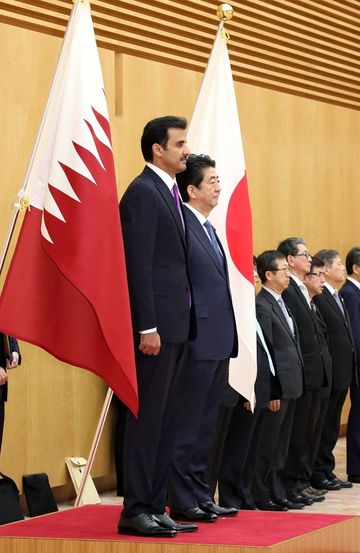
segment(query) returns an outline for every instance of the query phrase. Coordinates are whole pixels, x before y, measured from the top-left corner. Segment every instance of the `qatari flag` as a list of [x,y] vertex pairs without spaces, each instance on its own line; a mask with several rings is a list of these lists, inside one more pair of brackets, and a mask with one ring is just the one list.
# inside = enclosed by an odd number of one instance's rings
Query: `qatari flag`
[[29,199],[30,209],[26,213],[0,300],[0,330],[43,348],[62,361],[87,369],[100,376],[136,415],[138,408],[137,390],[130,311],[116,184],[109,120],[102,75],[90,11],[89,2],[76,2],[71,15],[49,97],[23,187],[19,196]]
[[218,205],[211,214],[210,218],[221,240],[227,255],[231,288],[239,339],[239,354],[237,358],[230,361],[230,384],[254,405],[254,386],[257,372],[256,363],[256,329],[255,298],[253,273],[252,217],[248,189],[243,148],[235,93],[223,22],[220,23],[192,117],[187,138],[190,149],[193,153],[210,155],[215,161],[222,189]]

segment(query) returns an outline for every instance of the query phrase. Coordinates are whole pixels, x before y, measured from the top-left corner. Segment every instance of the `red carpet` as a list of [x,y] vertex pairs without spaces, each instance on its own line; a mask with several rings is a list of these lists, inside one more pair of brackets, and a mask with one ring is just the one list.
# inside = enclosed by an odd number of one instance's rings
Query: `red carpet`
[[[223,518],[214,523],[204,523],[199,525],[199,529],[196,533],[178,534],[174,539],[156,538],[157,541],[183,543],[235,545],[250,546],[269,546],[294,537],[352,518],[351,516],[341,515],[301,514],[265,512],[257,511],[241,511],[237,517]],[[144,538],[132,536],[121,536],[116,533],[116,529],[121,507],[117,506],[94,505],[71,509],[6,525],[0,527],[0,536],[13,537],[28,537],[89,540],[153,541],[155,538]]]

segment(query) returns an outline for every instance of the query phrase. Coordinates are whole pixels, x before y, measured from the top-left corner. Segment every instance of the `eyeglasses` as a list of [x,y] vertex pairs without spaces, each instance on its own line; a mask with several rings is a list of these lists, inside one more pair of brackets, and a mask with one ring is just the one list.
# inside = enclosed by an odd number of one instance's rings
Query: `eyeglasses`
[[302,252],[304,253],[300,253],[293,255],[296,257],[302,256],[306,258],[306,259],[310,259],[311,258],[311,254],[308,252]]
[[271,269],[272,272],[285,271],[289,271],[289,267],[287,265],[286,267],[275,269]]
[[325,273],[319,272],[310,272],[306,274],[308,275],[306,276],[315,276],[319,278],[324,278],[325,280]]

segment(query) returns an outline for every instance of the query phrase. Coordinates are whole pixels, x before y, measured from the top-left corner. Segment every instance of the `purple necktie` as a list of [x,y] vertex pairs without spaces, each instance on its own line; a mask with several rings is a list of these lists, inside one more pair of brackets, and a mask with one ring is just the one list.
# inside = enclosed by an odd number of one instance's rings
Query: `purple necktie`
[[172,190],[172,192],[174,199],[176,207],[181,217],[182,217],[182,213],[180,204],[181,204],[180,196],[179,191],[177,184],[178,183],[174,183]]

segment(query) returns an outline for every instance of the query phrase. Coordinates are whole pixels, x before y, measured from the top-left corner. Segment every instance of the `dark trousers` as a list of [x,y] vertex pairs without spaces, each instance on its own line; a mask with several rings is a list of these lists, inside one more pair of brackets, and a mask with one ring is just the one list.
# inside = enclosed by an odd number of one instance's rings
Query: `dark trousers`
[[284,471],[287,489],[290,492],[303,489],[309,486],[315,460],[319,445],[321,434],[325,419],[327,403],[327,399],[322,400],[321,389],[317,390],[306,390],[302,397],[296,399],[293,425],[290,440],[288,455]]
[[333,450],[337,441],[339,433],[342,408],[347,394],[347,390],[333,391],[329,397],[323,429],[321,435],[320,442],[316,459],[313,470],[312,481],[314,484],[318,484],[321,480],[334,478],[335,458],[333,454]]
[[259,445],[262,438],[262,434],[265,417],[265,409],[255,410],[254,414],[243,407],[243,400],[233,410],[232,417],[226,438],[220,467],[218,484],[219,496],[219,505],[226,507],[254,507],[254,502],[251,492],[252,485],[257,463]]
[[168,502],[170,507],[176,509],[184,509],[196,507],[201,503],[212,499],[209,487],[206,481],[206,473],[210,454],[214,439],[219,408],[228,374],[228,368],[229,360],[196,360],[188,359],[185,364],[183,385],[180,393],[181,397],[178,428],[176,432],[168,489]]
[[4,426],[5,414],[5,402],[0,400],[0,452],[1,450],[3,435]]
[[182,344],[162,344],[159,356],[147,356],[135,349],[136,358],[139,398],[139,415],[137,420],[130,414],[127,420],[124,439],[124,507],[123,516],[131,517],[144,512],[156,513],[160,514],[165,511],[166,499],[166,486],[172,453],[178,413],[179,390],[186,351],[186,346]]
[[354,476],[360,476],[360,388],[353,386],[350,387],[351,406],[348,420],[347,431],[347,474]]
[[281,409],[275,413],[266,410],[264,419],[262,437],[260,441],[258,452],[258,461],[253,482],[252,493],[255,503],[262,503],[271,499],[275,499],[283,500],[286,496],[286,490],[284,480],[284,469],[288,453],[296,400],[292,399],[281,399]]

